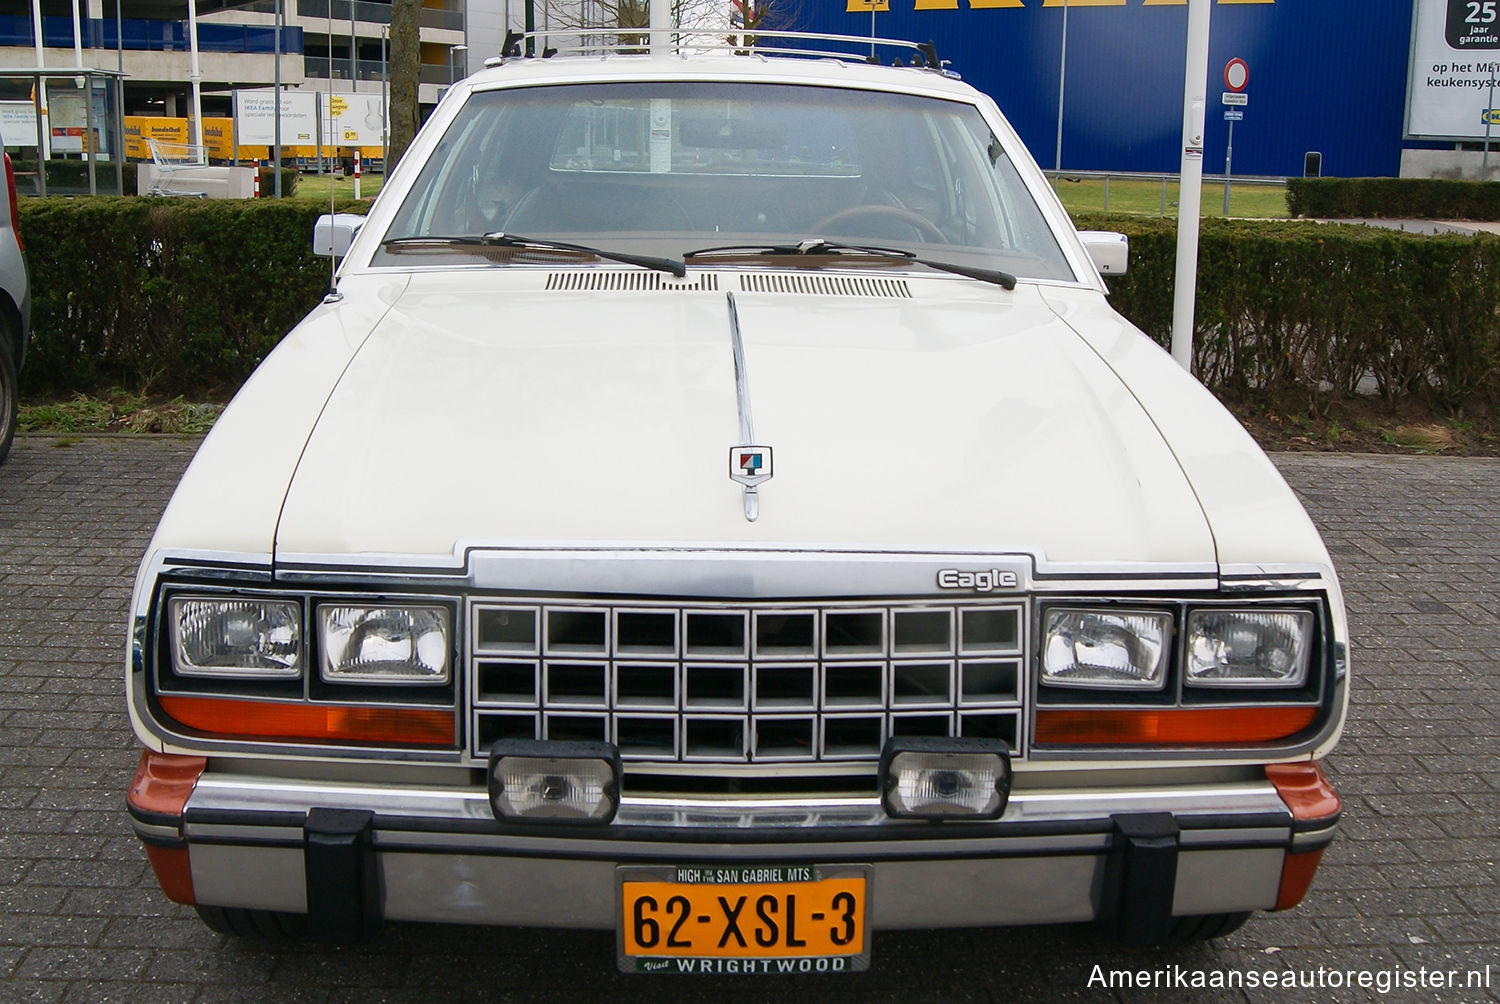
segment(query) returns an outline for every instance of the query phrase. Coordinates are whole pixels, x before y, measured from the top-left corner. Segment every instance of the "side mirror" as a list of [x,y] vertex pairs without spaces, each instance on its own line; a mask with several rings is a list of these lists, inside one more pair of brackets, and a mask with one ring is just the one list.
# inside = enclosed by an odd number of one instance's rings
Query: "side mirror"
[[1079,235],[1099,274],[1104,276],[1125,274],[1128,268],[1129,244],[1127,235],[1114,232],[1094,231],[1080,231]]
[[366,217],[358,214],[340,213],[335,215],[322,214],[315,223],[313,238],[313,254],[321,256],[340,257],[347,253]]

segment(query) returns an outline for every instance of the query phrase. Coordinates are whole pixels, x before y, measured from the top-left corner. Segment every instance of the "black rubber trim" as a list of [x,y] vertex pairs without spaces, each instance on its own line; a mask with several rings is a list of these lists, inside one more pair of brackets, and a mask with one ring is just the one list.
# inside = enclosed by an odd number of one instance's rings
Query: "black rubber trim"
[[1183,830],[1194,830],[1259,827],[1290,827],[1294,820],[1289,812],[1266,812],[1254,814],[1231,814],[1227,813],[1207,814],[1187,814],[1176,817],[1179,828]]
[[338,944],[352,944],[367,940],[380,926],[380,905],[373,837],[374,813],[364,810],[313,808],[308,812],[303,834],[304,865],[309,930],[319,939]]
[[169,577],[172,570],[195,568],[203,568],[215,570],[232,570],[261,572],[269,574],[272,567],[269,557],[265,563],[212,559],[196,557],[174,557],[168,552],[162,559]]
[[1326,828],[1331,829],[1336,828],[1342,816],[1342,809],[1328,816],[1302,820],[1294,819],[1291,827],[1293,834],[1305,833]]
[[159,826],[178,828],[182,823],[185,816],[154,812],[138,808],[127,800],[126,804],[127,812],[131,819],[144,825]]
[[1127,813],[1113,816],[1114,832],[1106,865],[1101,896],[1100,920],[1115,940],[1127,946],[1140,947],[1163,944],[1168,940],[1173,924],[1172,909],[1176,886],[1180,830],[1171,813]]
[[136,837],[145,845],[176,850],[184,849],[188,846],[187,842],[180,838],[168,838],[136,831]]
[[260,827],[285,827],[299,830],[304,826],[307,817],[305,812],[290,810],[251,810],[190,808],[185,813],[183,819],[185,825],[199,824],[208,825],[244,825]]
[[1294,837],[1292,845],[1289,849],[1291,853],[1299,853],[1316,850],[1329,846],[1337,836],[1338,830],[1336,825],[1321,830],[1305,831],[1303,832],[1311,832],[1315,835],[1299,842]]

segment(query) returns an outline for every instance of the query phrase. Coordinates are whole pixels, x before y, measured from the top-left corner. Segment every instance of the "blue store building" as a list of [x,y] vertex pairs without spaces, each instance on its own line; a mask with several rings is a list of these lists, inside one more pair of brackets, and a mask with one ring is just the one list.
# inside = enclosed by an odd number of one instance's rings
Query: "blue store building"
[[[1235,124],[1233,168],[1237,175],[1301,176],[1307,151],[1321,152],[1323,174],[1348,177],[1398,175],[1403,146],[1432,146],[1402,142],[1414,0],[1215,0],[1211,14],[1206,171],[1222,173],[1228,129],[1220,102],[1223,69],[1230,59],[1242,58],[1250,68],[1243,119]],[[1062,169],[1176,173],[1179,168],[1187,13],[1187,0],[1068,0]],[[875,0],[874,29],[879,36],[935,42],[939,56],[966,80],[995,98],[1044,169],[1055,166],[1064,0]],[[871,33],[870,0],[801,0],[798,23],[807,30],[864,36]]]

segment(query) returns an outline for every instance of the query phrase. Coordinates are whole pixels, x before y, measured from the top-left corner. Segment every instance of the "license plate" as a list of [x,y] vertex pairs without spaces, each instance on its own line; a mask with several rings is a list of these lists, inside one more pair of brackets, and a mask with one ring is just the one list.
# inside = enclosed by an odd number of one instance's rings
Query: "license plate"
[[867,865],[766,865],[754,866],[618,867],[618,961],[621,971],[643,973],[762,974],[863,971],[869,967],[870,954],[867,918],[871,867]]

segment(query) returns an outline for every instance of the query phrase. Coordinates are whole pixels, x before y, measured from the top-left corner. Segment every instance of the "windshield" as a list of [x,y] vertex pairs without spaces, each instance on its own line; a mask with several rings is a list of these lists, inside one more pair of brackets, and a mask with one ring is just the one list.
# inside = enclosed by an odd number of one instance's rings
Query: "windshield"
[[[1034,278],[1070,280],[1074,277],[1038,208],[975,106],[953,101],[830,87],[662,82],[563,85],[473,93],[420,173],[383,240],[499,232],[675,258],[706,246],[796,243],[811,237],[904,247],[927,257]],[[476,245],[386,245],[376,256],[376,264],[409,264],[478,256],[496,261],[555,260],[528,249]]]

